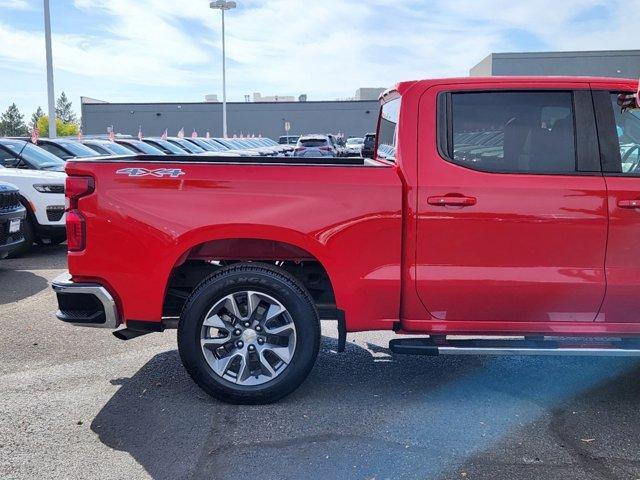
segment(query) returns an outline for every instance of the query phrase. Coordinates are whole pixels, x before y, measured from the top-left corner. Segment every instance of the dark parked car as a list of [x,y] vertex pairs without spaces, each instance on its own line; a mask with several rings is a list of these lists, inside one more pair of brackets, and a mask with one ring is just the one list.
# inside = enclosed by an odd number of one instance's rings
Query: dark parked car
[[66,138],[53,139],[45,138],[38,139],[38,147],[39,147],[64,160],[75,158],[84,158],[100,156],[96,151],[82,144],[77,141]]
[[63,171],[65,162],[60,158],[25,140],[11,139],[0,139],[0,165],[10,168],[18,168],[34,170]]
[[148,144],[163,151],[167,155],[184,155],[190,153],[183,148],[167,140],[160,138],[152,137],[154,138],[143,138],[143,142]]
[[23,231],[24,223],[26,216],[26,208],[22,205],[18,188],[11,184],[0,182],[0,258],[4,258],[11,253],[21,247],[25,241]]
[[137,139],[125,138],[116,138],[115,142],[127,148],[133,152],[138,153],[151,155],[164,156],[165,154],[163,151],[155,147]]
[[365,135],[361,155],[365,158],[373,158],[375,153],[374,150],[375,146],[376,136],[374,133],[369,133]]
[[131,155],[131,150],[123,146],[109,140],[101,139],[84,139],[79,142],[93,150],[102,155],[106,155],[110,156],[117,155]]

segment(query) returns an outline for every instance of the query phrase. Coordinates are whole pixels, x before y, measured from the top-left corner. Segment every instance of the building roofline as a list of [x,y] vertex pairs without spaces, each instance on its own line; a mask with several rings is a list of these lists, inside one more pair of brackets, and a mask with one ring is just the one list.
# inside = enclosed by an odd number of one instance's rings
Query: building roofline
[[628,50],[600,50],[578,51],[552,51],[530,52],[493,52],[483,59],[484,60],[489,57],[498,58],[536,58],[545,57],[566,58],[569,56],[581,57],[598,56],[617,56],[640,55],[640,50],[634,49]]

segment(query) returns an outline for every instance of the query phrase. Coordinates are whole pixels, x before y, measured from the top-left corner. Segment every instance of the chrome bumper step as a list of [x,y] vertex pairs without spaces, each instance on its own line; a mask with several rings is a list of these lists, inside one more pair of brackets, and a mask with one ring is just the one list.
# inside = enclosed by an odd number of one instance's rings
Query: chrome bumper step
[[420,338],[394,339],[390,341],[389,348],[393,353],[402,354],[435,356],[440,355],[537,355],[548,356],[552,355],[579,356],[621,356],[631,357],[640,356],[640,339],[616,339],[548,337],[532,340],[520,337],[509,339],[476,338],[472,339],[435,339],[428,337]]

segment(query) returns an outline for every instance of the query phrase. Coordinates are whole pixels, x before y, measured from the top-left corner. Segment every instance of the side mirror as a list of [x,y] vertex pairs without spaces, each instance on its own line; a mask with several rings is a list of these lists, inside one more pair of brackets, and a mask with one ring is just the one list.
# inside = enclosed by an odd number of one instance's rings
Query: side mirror
[[12,158],[4,158],[3,163],[4,167],[9,168],[15,168],[19,166],[20,161],[19,159],[15,157],[10,157]]

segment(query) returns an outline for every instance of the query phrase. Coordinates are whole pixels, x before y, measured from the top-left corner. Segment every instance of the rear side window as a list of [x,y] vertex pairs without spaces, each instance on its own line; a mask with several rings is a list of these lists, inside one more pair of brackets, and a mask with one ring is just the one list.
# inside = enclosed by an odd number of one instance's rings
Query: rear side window
[[379,136],[377,156],[391,161],[395,161],[396,154],[397,136],[401,103],[401,98],[399,97],[387,102],[382,107],[380,116],[378,136]]
[[622,175],[636,176],[640,175],[640,109],[631,109],[625,108],[620,104],[618,93],[614,93],[610,95],[614,113],[616,131],[614,137],[617,141],[618,148],[620,153],[621,171]]
[[301,145],[308,148],[317,147],[327,146],[328,144],[328,140],[318,139],[301,139],[299,142]]
[[576,172],[576,136],[572,93],[560,91],[546,92],[511,92],[477,92],[444,94],[440,100],[440,118],[446,122],[445,146],[440,148],[446,159],[461,166],[482,171],[499,173],[568,174]]

